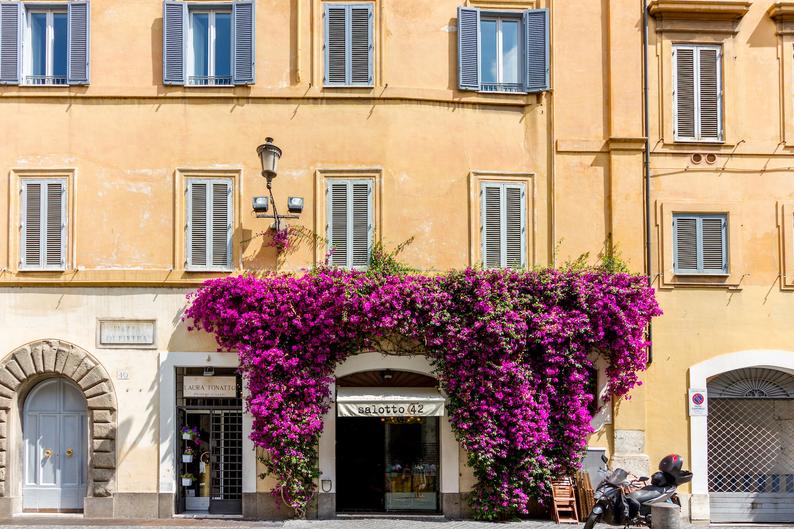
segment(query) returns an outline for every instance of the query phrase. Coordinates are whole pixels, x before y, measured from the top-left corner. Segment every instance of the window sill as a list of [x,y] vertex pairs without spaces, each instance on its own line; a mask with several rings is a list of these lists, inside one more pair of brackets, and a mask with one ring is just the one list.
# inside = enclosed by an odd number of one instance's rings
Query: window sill
[[68,270],[64,267],[34,267],[20,266],[17,271],[21,273],[39,272],[54,273],[58,274],[66,272]]
[[343,84],[324,84],[323,87],[325,89],[343,89],[347,88],[360,89],[375,89],[375,84],[369,84],[365,85],[361,84],[341,85]]
[[722,146],[726,145],[725,140],[709,139],[704,139],[700,140],[696,139],[674,138],[673,144],[688,144],[709,145]]
[[206,267],[202,268],[194,267],[186,267],[184,271],[187,273],[233,273],[235,269],[224,267]]
[[725,278],[730,277],[731,273],[717,273],[695,272],[674,272],[673,278],[679,278],[677,277],[685,278],[703,278],[707,277],[709,278],[713,277],[718,278]]

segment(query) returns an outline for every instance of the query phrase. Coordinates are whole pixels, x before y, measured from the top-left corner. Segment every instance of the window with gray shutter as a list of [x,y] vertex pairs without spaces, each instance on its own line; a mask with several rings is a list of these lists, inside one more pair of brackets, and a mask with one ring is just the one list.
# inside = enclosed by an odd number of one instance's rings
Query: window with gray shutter
[[232,203],[232,184],[230,180],[220,179],[192,179],[187,180],[186,197],[187,220],[186,225],[186,269],[191,270],[231,270],[233,214]]
[[482,183],[481,188],[481,230],[483,267],[488,268],[526,268],[526,197],[524,184],[516,183]]
[[324,85],[328,87],[341,86],[359,86],[366,87],[373,86],[374,81],[373,66],[373,4],[348,4],[326,3],[324,7],[324,56],[325,68]]
[[692,141],[719,142],[723,140],[722,123],[721,46],[678,44],[673,46],[673,88],[674,136],[676,141]]
[[21,196],[20,251],[20,269],[53,270],[65,270],[66,238],[66,181],[62,179],[22,179],[20,192]]
[[727,214],[673,214],[673,241],[674,273],[683,275],[690,274],[728,274],[727,219]]
[[334,179],[327,183],[327,238],[330,252],[329,263],[334,266],[349,268],[366,268],[369,264],[373,239],[373,218],[372,181],[363,179],[343,180]]
[[68,83],[72,85],[84,85],[89,83],[89,21],[90,5],[88,0],[79,1],[73,0],[68,5]]
[[458,7],[458,45],[459,89],[464,90],[509,93],[541,92],[549,89],[549,17],[547,9],[534,9],[522,11],[496,11],[467,7]]
[[0,84],[19,84],[20,62],[20,22],[21,4],[17,2],[4,2],[0,4]]
[[248,85],[255,83],[255,3],[251,0],[237,0],[233,2],[185,2],[177,0],[163,0],[163,81],[165,85],[216,86]]

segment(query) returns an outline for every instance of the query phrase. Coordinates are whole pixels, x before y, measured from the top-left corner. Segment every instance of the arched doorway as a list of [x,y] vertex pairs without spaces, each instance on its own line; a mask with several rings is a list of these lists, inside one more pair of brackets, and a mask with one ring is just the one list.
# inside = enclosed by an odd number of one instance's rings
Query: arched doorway
[[87,453],[87,407],[83,393],[75,384],[62,377],[47,379],[37,384],[29,393],[24,402],[23,413],[24,468],[23,479],[23,508],[28,511],[47,512],[78,512],[83,510],[83,502],[86,495]]
[[708,447],[708,487],[711,522],[750,522],[761,523],[794,521],[794,375],[775,369],[758,367],[748,367],[725,372],[708,381],[709,408],[707,425]]

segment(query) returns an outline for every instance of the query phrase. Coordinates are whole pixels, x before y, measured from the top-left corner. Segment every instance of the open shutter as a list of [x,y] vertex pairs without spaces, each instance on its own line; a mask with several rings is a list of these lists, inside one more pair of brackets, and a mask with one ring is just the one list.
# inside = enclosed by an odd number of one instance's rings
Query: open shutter
[[211,234],[212,238],[211,257],[212,266],[228,268],[231,267],[231,232],[232,228],[231,193],[231,184],[228,182],[212,182],[212,198],[211,205],[212,217]]
[[700,128],[699,139],[718,141],[721,139],[720,114],[720,69],[719,50],[715,48],[698,48],[699,106]]
[[351,221],[352,246],[351,267],[360,267],[364,268],[369,265],[372,234],[371,197],[371,182],[360,181],[351,183],[352,210]]
[[20,34],[21,4],[18,2],[4,2],[0,4],[0,84],[19,84],[20,62]]
[[329,261],[331,265],[344,267],[349,266],[348,255],[348,190],[349,184],[346,182],[332,182],[328,184],[327,192],[328,194],[328,224],[327,228],[329,248],[331,253]]
[[695,122],[695,64],[694,48],[678,47],[674,49],[674,63],[676,80],[674,88],[674,98],[676,119],[675,124],[676,128],[675,133],[676,138],[691,139],[695,138],[696,131]]
[[86,1],[73,1],[68,4],[68,83],[74,85],[83,85],[89,83],[89,26],[90,4]]
[[502,265],[502,211],[501,186],[490,184],[484,184],[481,190],[482,200],[482,210],[481,214],[482,218],[482,243],[483,263],[485,268],[500,268]]
[[193,181],[188,183],[188,222],[187,231],[188,235],[187,240],[187,266],[192,267],[202,267],[207,265],[208,261],[207,256],[208,251],[207,242],[208,224],[207,209],[208,193],[207,184],[204,182]]
[[525,252],[525,210],[524,206],[525,200],[524,190],[523,186],[511,185],[505,185],[505,255],[506,259],[505,266],[512,268],[521,268],[525,266],[525,262],[524,258]]
[[719,273],[727,273],[726,245],[726,218],[722,217],[705,217],[701,219],[702,227],[702,268],[704,272]]
[[21,264],[27,267],[38,267],[42,265],[42,213],[43,184],[39,182],[23,182],[22,187],[22,225]]
[[255,80],[255,7],[253,1],[238,1],[233,3],[234,37],[234,84],[240,85],[253,84]]
[[185,81],[185,43],[187,8],[185,3],[172,0],[165,0],[163,8],[163,81],[165,85],[183,85]]
[[458,7],[458,49],[459,71],[459,89],[464,90],[480,90],[480,10],[475,8]]
[[678,217],[674,219],[674,269],[677,271],[697,271],[698,265],[697,219],[692,217]]
[[548,9],[535,9],[524,11],[524,21],[526,40],[526,91],[531,92],[539,92],[549,90],[549,16]]
[[59,182],[50,182],[46,184],[46,211],[45,250],[46,266],[52,268],[60,268],[64,266],[65,243],[65,187],[63,183]]
[[334,5],[325,3],[324,19],[325,31],[324,35],[325,61],[325,85],[331,86],[336,85],[345,85],[347,77],[347,33],[346,29],[347,7],[343,5]]
[[350,6],[350,73],[349,84],[360,85],[371,85],[373,81],[373,61],[372,57],[373,51],[373,12],[371,4]]

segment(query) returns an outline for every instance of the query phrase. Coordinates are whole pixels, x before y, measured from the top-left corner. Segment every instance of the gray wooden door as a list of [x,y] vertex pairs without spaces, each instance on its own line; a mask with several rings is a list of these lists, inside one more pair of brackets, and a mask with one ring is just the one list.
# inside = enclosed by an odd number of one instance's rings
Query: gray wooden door
[[64,511],[79,511],[83,509],[83,499],[86,493],[86,416],[86,404],[81,391],[70,382],[60,378],[53,378],[42,382],[33,388],[25,401],[24,408],[23,430],[25,457],[23,492],[23,509],[33,511],[53,512]]

